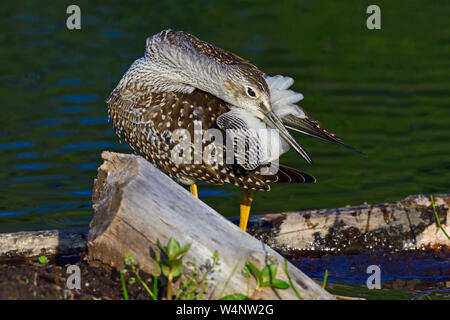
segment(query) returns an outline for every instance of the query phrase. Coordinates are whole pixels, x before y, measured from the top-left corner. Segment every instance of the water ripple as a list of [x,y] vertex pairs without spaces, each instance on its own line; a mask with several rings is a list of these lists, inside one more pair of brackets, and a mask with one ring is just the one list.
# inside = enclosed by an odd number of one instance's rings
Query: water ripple
[[32,147],[34,146],[34,142],[30,141],[20,141],[18,142],[13,142],[5,144],[0,144],[0,150],[15,149],[19,149]]
[[61,101],[66,102],[72,102],[76,103],[85,102],[94,102],[99,100],[99,96],[94,94],[74,94],[70,95],[66,95],[61,97]]

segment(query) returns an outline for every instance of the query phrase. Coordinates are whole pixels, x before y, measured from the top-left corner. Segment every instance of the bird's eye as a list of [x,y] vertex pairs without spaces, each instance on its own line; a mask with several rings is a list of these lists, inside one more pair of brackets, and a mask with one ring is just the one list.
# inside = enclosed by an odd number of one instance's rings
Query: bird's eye
[[256,97],[256,93],[255,92],[252,88],[248,87],[247,88],[247,94],[252,97]]

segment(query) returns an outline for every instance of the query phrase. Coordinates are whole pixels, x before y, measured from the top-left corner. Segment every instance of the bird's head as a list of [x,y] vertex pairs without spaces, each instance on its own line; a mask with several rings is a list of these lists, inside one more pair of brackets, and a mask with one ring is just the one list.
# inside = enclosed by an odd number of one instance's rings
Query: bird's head
[[243,109],[262,120],[267,112],[271,112],[272,110],[270,102],[270,91],[264,78],[258,73],[240,68],[238,68],[228,73],[228,77],[223,81],[223,92],[224,96],[223,99],[230,104]]
[[234,106],[243,109],[252,114],[267,124],[270,128],[278,130],[279,135],[290,145],[309,163],[311,163],[311,159],[302,147],[292,136],[288,131],[280,118],[273,112],[270,100],[270,90],[262,74],[258,73],[253,70],[246,70],[241,68],[229,73],[229,77],[225,79],[223,85],[224,91],[222,99]]

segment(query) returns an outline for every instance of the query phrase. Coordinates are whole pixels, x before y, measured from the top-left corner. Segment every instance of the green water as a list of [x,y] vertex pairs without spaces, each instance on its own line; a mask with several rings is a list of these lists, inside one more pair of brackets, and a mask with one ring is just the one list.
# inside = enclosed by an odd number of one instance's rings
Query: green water
[[[256,214],[317,208],[328,208],[396,200],[418,193],[448,193],[450,189],[450,76],[450,1],[376,1],[381,8],[382,29],[373,31],[366,29],[366,11],[369,1],[325,1],[146,1],[141,3],[131,1],[101,2],[77,1],[82,13],[82,30],[68,31],[65,26],[67,1],[50,2],[38,1],[2,3],[0,25],[0,93],[2,98],[0,120],[0,232],[61,228],[86,229],[91,218],[91,190],[102,150],[130,152],[126,144],[119,145],[106,116],[106,98],[130,64],[143,54],[145,38],[166,28],[181,29],[245,57],[269,74],[283,74],[296,79],[293,89],[303,93],[305,98],[301,105],[346,142],[367,154],[365,158],[348,150],[301,135],[296,135],[314,160],[310,167],[292,151],[281,158],[281,163],[312,173],[319,181],[312,185],[274,185],[271,192],[256,194],[252,213]],[[238,215],[239,189],[231,186],[217,186],[201,184],[200,198],[228,217]],[[357,289],[337,289],[336,293]]]

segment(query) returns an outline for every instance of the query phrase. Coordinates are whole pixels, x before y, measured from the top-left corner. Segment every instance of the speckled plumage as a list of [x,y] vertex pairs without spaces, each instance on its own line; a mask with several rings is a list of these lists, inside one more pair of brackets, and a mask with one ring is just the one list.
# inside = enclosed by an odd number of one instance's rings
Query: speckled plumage
[[[140,95],[138,100],[127,100],[122,97],[119,90],[114,90],[107,101],[109,106],[109,114],[113,122],[114,129],[119,136],[123,136],[134,151],[140,154],[170,176],[186,184],[191,184],[198,180],[216,184],[230,183],[240,187],[258,190],[270,190],[268,183],[281,182],[314,182],[314,177],[282,165],[276,175],[260,175],[261,167],[249,172],[236,164],[229,165],[225,164],[217,167],[203,163],[199,164],[177,164],[170,158],[170,150],[177,144],[171,138],[171,133],[177,129],[187,129],[193,139],[194,136],[194,121],[201,121],[203,130],[214,128],[219,129],[215,121],[219,115],[229,111],[227,105],[219,99],[201,90],[194,90],[191,94],[174,92],[160,93],[150,93],[146,95]],[[205,142],[204,147],[208,147],[211,142]]]

